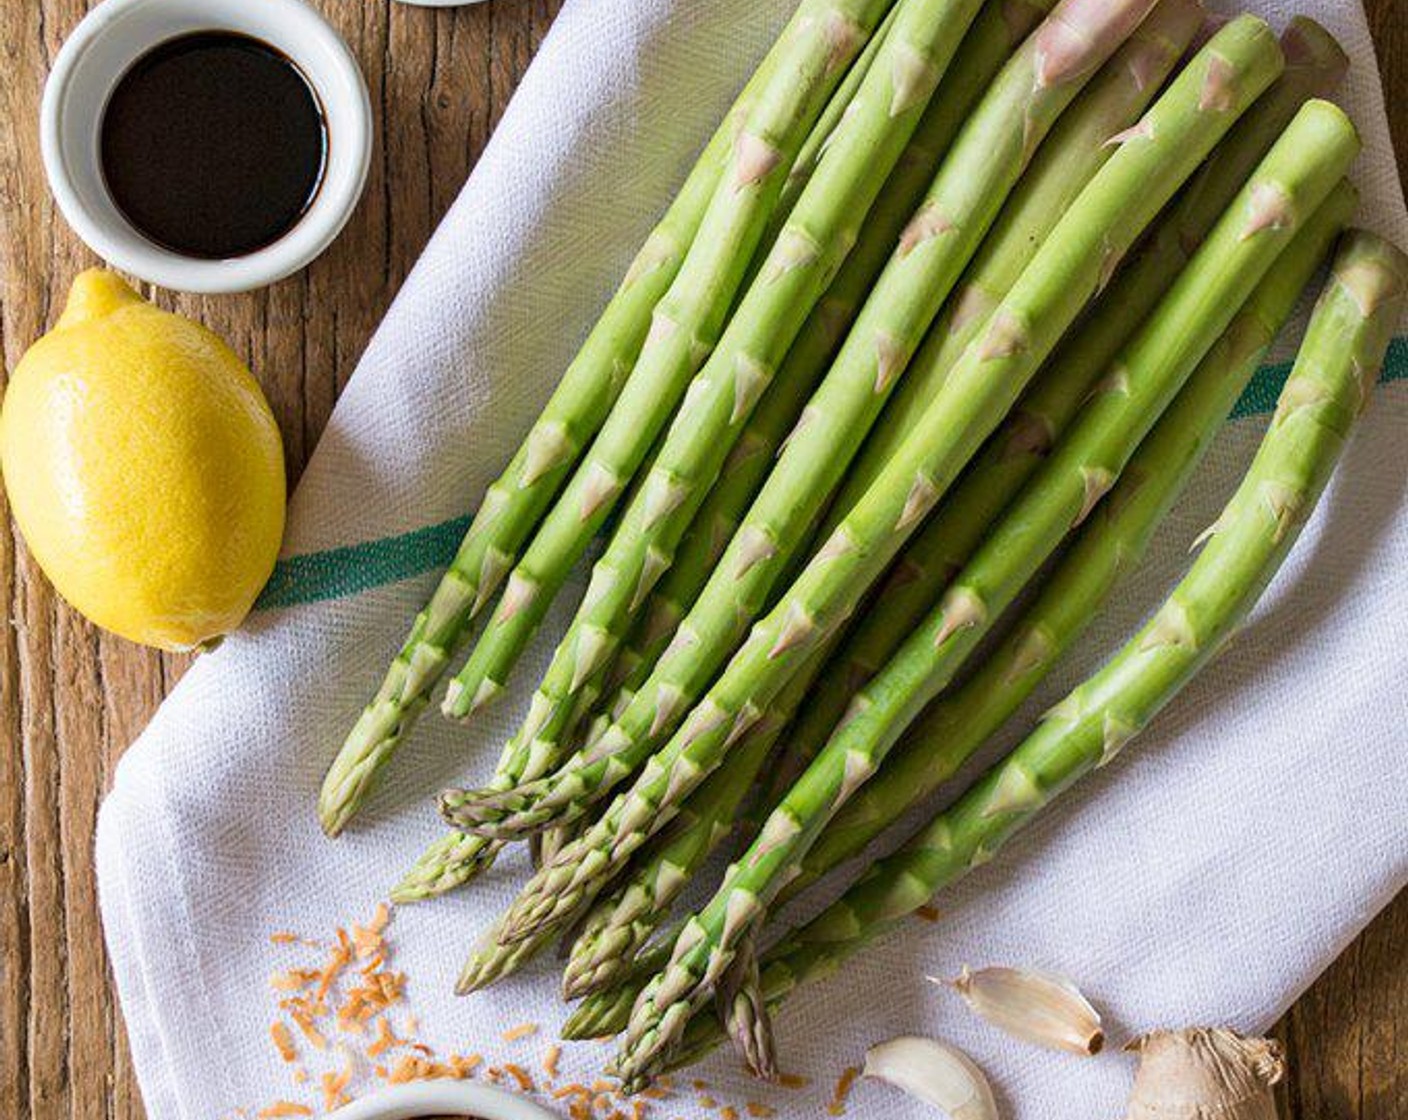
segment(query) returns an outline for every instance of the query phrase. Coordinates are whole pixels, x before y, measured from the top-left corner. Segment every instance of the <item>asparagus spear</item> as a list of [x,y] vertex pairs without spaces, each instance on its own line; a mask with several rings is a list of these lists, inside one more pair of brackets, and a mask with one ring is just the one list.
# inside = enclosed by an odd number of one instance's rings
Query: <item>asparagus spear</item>
[[[438,897],[464,885],[490,867],[502,850],[503,844],[485,837],[454,830],[435,840],[391,891],[391,901],[398,903],[410,903]],[[521,781],[534,780],[563,762],[564,744],[569,741],[571,727],[585,717],[590,696],[584,696],[582,705],[554,713],[554,719],[545,722],[539,734],[528,740],[518,735],[504,747],[491,784],[495,787],[509,790]],[[540,847],[535,855],[542,857]]]
[[969,471],[896,561],[882,589],[810,692],[807,706],[788,734],[789,756],[805,763],[816,755],[857,690],[882,667],[906,635],[916,627],[1014,495],[1041,464],[1086,397],[1095,380],[1166,291],[1262,157],[1308,98],[1329,95],[1342,79],[1349,61],[1330,33],[1312,21],[1298,16],[1281,36],[1288,67],[1276,83],[1253,105],[1156,225],[1143,247],[1118,273],[1096,309],[1061,346]]
[[671,938],[664,938],[629,964],[620,980],[613,986],[591,994],[578,1005],[560,1029],[560,1036],[565,1040],[602,1039],[619,1033],[628,1023],[632,1006],[647,981],[669,962]]
[[896,20],[828,145],[826,154],[798,199],[758,275],[734,313],[718,345],[695,380],[641,492],[593,569],[589,589],[537,692],[525,735],[537,733],[531,721],[573,702],[574,694],[616,650],[632,615],[673,560],[675,550],[762,394],[857,238],[858,230],[910,139],[981,0],[909,0],[897,10]]
[[1084,96],[1085,112],[1067,115],[1039,152],[1033,166],[929,335],[846,479],[835,505],[837,521],[868,489],[971,342],[977,336],[1068,205],[1114,151],[1108,140],[1136,122],[1202,24],[1203,12],[1198,4],[1162,4]]
[[[874,864],[840,900],[766,954],[760,983],[772,1008],[801,984],[832,972],[845,958],[894,929],[937,892],[993,858],[1006,841],[1085,775],[1111,762],[1224,646],[1280,567],[1320,497],[1357,416],[1369,399],[1391,336],[1408,303],[1408,256],[1375,236],[1360,232],[1345,238],[1270,428],[1248,473],[1213,529],[1190,571],[1146,625],[1107,664],[1050,711],[1031,736],[891,856]],[[710,1016],[701,1016],[688,1034],[687,1047],[694,1057],[718,1041],[720,1031]]]
[[[492,862],[499,846],[457,831],[433,843],[392,894],[403,901],[434,896],[459,886]],[[557,763],[567,728],[574,722],[575,711],[570,707],[552,708],[535,703],[534,716],[505,751],[493,786],[510,789],[520,781],[532,780]],[[841,5],[834,16],[821,19],[814,41],[800,40],[790,55],[777,65],[787,74],[788,67],[808,63],[816,69],[815,79],[820,84],[828,78],[853,45],[848,39],[859,26],[845,21],[846,5]],[[766,138],[790,125],[795,132],[798,120],[805,121],[808,103],[803,94],[815,99],[816,91],[800,88],[795,95],[803,102],[800,106],[782,95],[776,87],[787,83],[783,80],[773,84],[764,84],[757,97],[765,101],[770,96],[780,104],[771,116],[765,113],[748,116],[743,133]],[[543,549],[551,556],[566,534],[569,549],[588,539],[582,524],[572,525],[573,517],[563,514],[561,504],[545,532],[551,538],[553,523],[563,530]],[[639,450],[641,431],[632,429],[629,416],[618,425],[629,454]],[[531,623],[508,634],[504,648],[511,658],[533,627]],[[644,371],[639,379],[634,376],[636,396],[649,396],[660,391],[658,382],[646,382]],[[706,235],[718,235],[722,223],[714,218],[712,209],[704,227]],[[702,286],[707,281],[707,271],[703,278],[685,269],[680,281]],[[669,312],[677,293],[673,286],[661,306],[662,312]],[[717,191],[725,199],[744,193],[731,190],[727,184]],[[696,272],[719,266],[719,261],[707,261]],[[579,481],[590,474],[591,463],[578,474]],[[605,510],[590,520],[594,526],[605,516]],[[706,292],[707,296],[722,298],[719,292]],[[541,596],[543,608],[551,594]],[[740,162],[744,151],[740,145]]]
[[[694,518],[691,539],[682,546],[682,561],[672,566],[647,606],[636,644],[622,654],[619,680],[609,681],[611,695],[620,687],[628,690],[627,700],[613,699],[607,710],[616,715],[653,667],[680,619],[714,569],[724,546],[766,475],[775,454],[836,349],[841,334],[877,275],[967,110],[1002,63],[1014,41],[1040,19],[1040,5],[1050,6],[1055,0],[1036,0],[1036,4],[987,5],[980,11],[865,226],[863,238],[847,258],[823,301],[814,309],[785,362],[726,461],[721,477]],[[439,895],[463,885],[489,865],[500,847],[457,830],[434,842],[393,892],[396,901],[414,901]],[[541,776],[567,743],[563,723],[532,713],[526,727],[537,727],[532,750],[520,746],[506,753],[492,787],[508,789]],[[807,143],[815,148],[834,125],[823,118]],[[826,113],[840,117],[834,106],[846,100],[843,87]],[[881,38],[876,34],[864,53],[872,58]],[[864,68],[864,55],[847,79]]]
[[1068,211],[993,320],[997,326],[976,343],[934,403],[932,421],[914,434],[877,484],[748,639],[706,697],[663,752],[650,761],[631,790],[617,798],[595,827],[532,880],[511,911],[502,935],[509,940],[566,919],[596,893],[603,878],[672,813],[679,799],[719,764],[738,735],[757,719],[828,632],[843,620],[998,418],[1098,285],[1109,266],[1128,247],[1246,105],[1272,80],[1280,68],[1280,50],[1263,21],[1243,16],[1222,29],[1151,110],[1138,137],[1126,142]]
[[901,5],[897,4],[892,7],[849,69],[796,155],[780,193],[777,210],[768,223],[762,243],[769,246],[776,241],[797,201],[806,187],[873,66],[896,20]]
[[625,778],[674,730],[766,603],[797,542],[814,521],[948,293],[1044,135],[1092,75],[1127,38],[1153,6],[1153,0],[1065,0],[1011,58],[966,123],[826,377],[716,571],[644,687],[590,753],[552,777],[499,796],[452,791],[441,798],[448,820],[469,830],[512,836],[579,813]]
[[[1116,362],[1048,463],[1031,481],[923,625],[911,635],[883,671],[859,693],[845,720],[766,825],[747,856],[700,913],[686,923],[669,968],[647,987],[632,1017],[618,1067],[630,1082],[658,1066],[733,956],[740,936],[759,919],[837,809],[879,768],[894,743],[925,703],[947,684],[972,649],[1070,531],[1084,521],[1117,480],[1130,456],[1237,311],[1249,287],[1260,282],[1295,232],[1340,181],[1360,149],[1356,132],[1342,111],[1320,100],[1306,105],[1254,175],[1159,308]],[[1024,275],[1000,311],[1023,306]],[[873,499],[869,493],[843,525],[863,520]],[[983,345],[980,340],[956,370],[954,383]],[[1039,316],[1023,315],[1033,333],[1042,330]]]
[[[451,683],[443,708],[448,716],[465,718],[496,696],[574,564],[605,521],[681,401],[692,377],[717,343],[795,155],[850,64],[894,0],[803,0],[796,30],[774,76],[758,96],[737,141],[731,170],[719,183],[677,277],[654,309],[652,327],[621,394],[583,461],[506,582],[504,594],[464,666]],[[684,402],[681,417],[692,414],[693,401]],[[658,487],[646,486],[645,493],[655,495]],[[668,493],[651,501],[672,501]]]
[[778,1080],[778,1067],[776,1045],[771,1020],[762,990],[757,942],[757,927],[743,940],[736,955],[719,980],[716,1002],[719,1019],[751,1075],[767,1081]]
[[617,291],[502,476],[491,485],[452,562],[413,625],[376,694],[347,737],[329,771],[319,801],[319,817],[328,835],[337,835],[361,806],[380,770],[388,764],[450,662],[464,643],[470,622],[494,593],[587,442],[603,424],[645,339],[653,308],[673,283],[729,160],[740,124],[772,77],[796,30],[796,16],[763,61],[700,156],[668,211],[647,239]]
[[962,686],[938,698],[906,732],[880,772],[840,809],[802,861],[801,874],[786,885],[779,899],[794,896],[831,869],[857,854],[905,811],[934,793],[1027,699],[1106,602],[1125,573],[1137,567],[1156,528],[1188,482],[1226,416],[1230,412],[1356,208],[1357,192],[1343,180],[1294,238],[1130,460],[1119,481],[1064,554],[1019,622]]
[[584,923],[584,929],[571,948],[563,980],[563,998],[574,999],[612,985],[667,917],[673,904],[723,842],[732,834],[742,808],[776,740],[760,733],[741,746],[730,766],[719,770],[690,797],[670,828],[639,854],[630,873],[612,893],[600,900]]
[[779,372],[724,464],[721,476],[697,512],[669,570],[655,588],[607,686],[613,698],[585,743],[588,747],[621,715],[650,675],[684,616],[699,596],[766,477],[778,451],[826,368],[932,179],[934,171],[973,106],[1016,46],[1054,4],[1056,0],[1016,0],[1003,4],[988,3],[980,9],[912,138],[865,223],[860,239],[803,328]]

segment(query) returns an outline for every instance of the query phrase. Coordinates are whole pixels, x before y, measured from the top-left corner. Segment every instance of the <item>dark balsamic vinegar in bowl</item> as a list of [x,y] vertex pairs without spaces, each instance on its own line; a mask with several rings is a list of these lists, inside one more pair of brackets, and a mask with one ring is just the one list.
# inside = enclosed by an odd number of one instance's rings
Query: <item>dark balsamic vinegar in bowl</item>
[[164,42],[137,60],[119,80],[106,106],[100,130],[100,163],[111,198],[131,225],[150,241],[187,257],[215,260],[243,257],[275,243],[296,225],[316,198],[325,170],[328,140],[324,110],[301,69],[281,51],[255,38],[233,32],[211,31],[188,34]]

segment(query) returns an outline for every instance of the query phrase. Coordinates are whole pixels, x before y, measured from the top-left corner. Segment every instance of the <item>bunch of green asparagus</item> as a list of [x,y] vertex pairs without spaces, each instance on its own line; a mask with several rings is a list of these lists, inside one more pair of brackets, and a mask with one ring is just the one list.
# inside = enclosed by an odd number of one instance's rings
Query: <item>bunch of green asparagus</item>
[[[582,600],[487,788],[443,792],[439,807],[450,826],[393,891],[398,902],[430,898],[468,883],[512,840],[531,840],[538,871],[471,953],[459,989],[493,983],[565,935],[569,1038],[625,1033],[615,1069],[629,1090],[731,1038],[755,1073],[776,1070],[770,1015],[788,993],[884,932],[972,867],[1088,770],[1109,762],[1188,681],[1253,606],[1314,506],[1376,375],[1408,295],[1408,258],[1378,237],[1348,230],[1357,198],[1345,176],[1359,149],[1353,124],[1328,101],[1348,62],[1324,28],[1298,17],[1280,34],[1248,15],[1209,29],[1197,0],[802,0],[646,244],[504,474],[489,489],[459,550],[329,771],[318,806],[324,830],[336,836],[358,812],[453,660],[476,638],[445,696],[445,714],[469,720],[504,691],[517,661],[595,538],[605,537]],[[1260,451],[1185,579],[1128,646],[1048,714],[1032,735],[806,927],[769,938],[769,914],[865,849],[900,815],[930,798],[1010,719],[1133,569],[1304,292],[1332,256],[1330,276]],[[705,906],[671,924],[679,897],[727,846],[735,858]]]

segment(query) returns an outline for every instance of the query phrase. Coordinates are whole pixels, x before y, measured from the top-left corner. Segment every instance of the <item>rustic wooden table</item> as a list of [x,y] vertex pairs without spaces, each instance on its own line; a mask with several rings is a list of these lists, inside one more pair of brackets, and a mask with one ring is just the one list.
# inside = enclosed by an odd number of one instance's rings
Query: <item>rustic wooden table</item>
[[[116,761],[184,670],[187,660],[151,654],[96,631],[61,605],[11,529],[0,534],[0,587],[11,623],[0,630],[0,1118],[141,1118],[142,1111],[102,945],[92,862],[95,813]],[[380,131],[369,188],[357,215],[336,245],[307,271],[268,290],[246,296],[171,301],[229,338],[259,372],[285,434],[291,481],[296,478],[365,342],[490,134],[561,0],[505,0],[440,12],[377,2],[321,5],[353,45],[370,83]],[[1408,899],[1400,898],[1351,946],[1280,1025],[1294,1065],[1285,1113],[1306,1120],[1395,1120],[1408,1114]],[[8,367],[53,320],[70,278],[92,260],[54,210],[41,170],[36,123],[42,81],[63,39],[83,14],[89,0],[6,0],[0,7],[0,341]],[[1399,151],[1408,151],[1408,26],[1398,0],[1368,0],[1389,91]]]

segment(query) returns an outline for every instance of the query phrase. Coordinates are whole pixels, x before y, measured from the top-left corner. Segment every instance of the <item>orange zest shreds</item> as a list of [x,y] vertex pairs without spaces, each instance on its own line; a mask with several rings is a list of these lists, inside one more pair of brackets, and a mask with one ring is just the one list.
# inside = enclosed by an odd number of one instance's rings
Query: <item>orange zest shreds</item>
[[609,1110],[613,1107],[613,1098],[608,1094],[599,1094],[591,1102],[593,1110],[598,1113],[603,1113]]
[[373,1072],[379,1079],[386,1080],[388,1076],[388,1071],[386,1065],[378,1064],[373,1067]]
[[380,934],[360,925],[352,925],[352,941],[356,959],[363,960],[381,956],[383,945],[383,940]]
[[586,1086],[578,1083],[570,1083],[555,1089],[550,1093],[552,1097],[559,1100],[570,1096],[585,1097],[590,1096],[590,1091]]
[[710,1087],[709,1083],[701,1079],[694,1079],[691,1083],[693,1088],[700,1091],[709,1089]]
[[749,1116],[760,1120],[764,1120],[776,1116],[776,1110],[770,1106],[759,1102],[749,1102],[746,1106],[746,1110]]
[[615,1091],[616,1087],[613,1083],[604,1079],[599,1078],[594,1080],[590,1087],[593,1094],[611,1093]]
[[502,1033],[502,1040],[506,1042],[514,1042],[536,1034],[540,1028],[537,1023],[522,1023]]
[[739,1120],[739,1114],[736,1108],[730,1106],[726,1106],[720,1110],[720,1115],[719,1120]]
[[373,1042],[366,1048],[366,1057],[375,1058],[379,1057],[387,1051],[402,1044],[404,1040],[400,1039],[395,1035],[387,1018],[383,1016],[376,1020],[376,1036]]
[[833,1097],[827,1108],[828,1113],[835,1116],[844,1115],[846,1103],[854,1083],[861,1071],[859,1067],[851,1066],[845,1069],[839,1077],[833,1092]]
[[314,1023],[310,1014],[302,1009],[294,1008],[289,1010],[291,1017],[309,1043],[319,1050],[324,1051],[328,1049],[327,1038]]
[[482,1062],[482,1058],[478,1055],[463,1056],[459,1055],[451,1055],[447,1060],[447,1064],[457,1079],[464,1079],[472,1076],[473,1072]]
[[917,908],[914,912],[915,916],[927,922],[938,922],[940,915],[939,910],[935,907],[931,905],[924,905]]
[[294,992],[299,991],[312,985],[320,979],[321,971],[313,969],[290,969],[273,974],[270,979],[270,985],[275,991],[284,992]]
[[536,1085],[532,1078],[522,1066],[512,1063],[505,1063],[503,1069],[508,1074],[518,1083],[520,1090],[526,1093],[536,1091]]
[[316,941],[288,931],[278,931],[271,934],[269,938],[271,944],[278,945],[298,945],[318,949],[323,948],[322,944]]
[[461,1080],[465,1076],[449,1064],[433,1062],[415,1055],[404,1055],[395,1062],[387,1076],[388,1081],[395,1084],[418,1080],[443,1079]]
[[296,1059],[297,1053],[291,1033],[285,1023],[281,1020],[273,1022],[269,1029],[270,1037],[282,1060],[290,1063]]
[[715,1099],[707,1095],[701,1095],[698,1099],[698,1104],[703,1108],[711,1110],[716,1109],[718,1105]]
[[657,1086],[652,1086],[640,1091],[637,1095],[653,1100],[663,1100],[668,1098],[669,1094],[665,1088]]
[[310,1117],[314,1115],[313,1110],[307,1106],[286,1100],[279,1100],[261,1110],[256,1114],[257,1120],[275,1120],[286,1117]]
[[637,1101],[632,1104],[631,1116],[632,1120],[644,1120],[648,1112],[648,1106],[643,1102]]
[[295,1083],[301,1085],[306,1083],[309,1079],[309,1073],[305,1067],[299,1066],[294,1069],[292,1076]]
[[426,1044],[416,1042],[409,1045],[411,1049],[425,1057],[429,1058],[434,1056],[434,1050]]
[[784,1087],[791,1089],[797,1089],[804,1088],[810,1084],[810,1079],[804,1076],[795,1074],[781,1074],[778,1078],[778,1083]]
[[551,1044],[542,1057],[542,1067],[544,1072],[549,1079],[555,1079],[558,1074],[558,1065],[561,1055],[561,1045]]
[[323,1095],[323,1106],[325,1110],[330,1111],[347,1102],[350,1098],[346,1091],[351,1079],[352,1072],[350,1068],[338,1073],[327,1072],[323,1074],[320,1079]]
[[502,1082],[503,1078],[503,1073],[502,1069],[496,1066],[489,1066],[485,1073],[485,1077],[493,1084],[498,1084]]
[[384,942],[382,934],[390,920],[390,911],[385,903],[379,903],[371,920],[365,925],[353,924],[350,941],[358,959],[366,959],[380,953],[383,948]]
[[384,953],[379,951],[373,955],[369,961],[358,970],[361,975],[369,978],[385,966],[386,960]]

